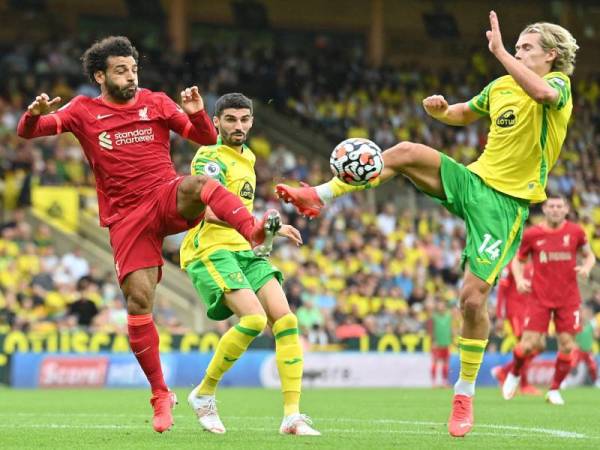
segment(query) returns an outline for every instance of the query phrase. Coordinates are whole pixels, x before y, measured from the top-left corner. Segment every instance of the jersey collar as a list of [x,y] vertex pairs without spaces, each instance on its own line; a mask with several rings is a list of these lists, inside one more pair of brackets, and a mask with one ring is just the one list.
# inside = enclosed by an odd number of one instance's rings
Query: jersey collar
[[[230,149],[237,153],[237,151],[231,147],[225,144],[223,144],[222,137],[219,133],[217,140],[216,145],[218,145],[226,147],[229,149]],[[245,150],[249,150],[249,147],[245,144],[243,144],[242,147],[242,154]]]

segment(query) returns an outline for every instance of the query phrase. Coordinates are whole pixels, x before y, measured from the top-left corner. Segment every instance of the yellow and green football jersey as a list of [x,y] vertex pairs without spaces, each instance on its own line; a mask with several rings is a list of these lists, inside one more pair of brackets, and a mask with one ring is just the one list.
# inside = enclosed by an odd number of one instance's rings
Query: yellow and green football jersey
[[500,192],[535,203],[546,200],[545,189],[549,172],[557,160],[567,132],[567,127],[572,111],[571,86],[569,77],[560,72],[551,72],[543,77],[559,94],[558,99],[554,105],[536,103],[509,74],[491,82],[476,96],[468,102],[470,109],[482,115],[489,115],[491,122],[488,141],[482,154],[478,160],[469,165],[468,169],[480,176],[486,184]]
[[[216,145],[200,147],[191,163],[191,175],[206,175],[217,180],[231,192],[239,196],[248,210],[252,211],[255,192],[256,178],[254,167],[256,158],[254,154],[247,146],[243,146],[242,152],[222,144],[220,136]],[[205,257],[218,250],[241,251],[252,250],[249,244],[234,228],[209,223],[203,221],[194,228],[189,230],[180,248],[180,264],[183,269],[191,262]]]

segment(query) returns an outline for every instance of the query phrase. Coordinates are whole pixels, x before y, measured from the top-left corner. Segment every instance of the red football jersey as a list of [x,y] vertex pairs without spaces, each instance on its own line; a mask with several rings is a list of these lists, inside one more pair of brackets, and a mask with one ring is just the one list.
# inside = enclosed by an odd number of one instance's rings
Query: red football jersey
[[165,94],[144,89],[139,89],[134,99],[124,105],[109,103],[101,97],[93,98],[78,96],[54,113],[42,116],[32,116],[28,113],[24,114],[18,125],[18,135],[27,138],[57,134],[68,131],[73,133],[78,139],[95,176],[99,207],[100,222],[101,226],[108,226],[124,217],[143,197],[151,192],[158,186],[175,178],[176,174],[170,155],[170,145],[169,134],[171,130],[201,145],[211,145],[216,143],[217,134],[214,126],[204,110],[189,116]]
[[[502,318],[508,318],[519,315],[525,314],[527,304],[530,294],[518,292],[513,272],[510,263],[504,270],[504,275],[498,284],[497,301],[497,317]],[[527,263],[524,268],[524,277],[528,280],[532,280],[533,272],[533,264]]]
[[532,299],[550,308],[580,304],[581,299],[577,281],[577,275],[574,269],[576,265],[578,249],[587,243],[587,238],[582,227],[570,221],[566,221],[557,231],[550,229],[543,225],[538,225],[528,228],[524,233],[519,253],[519,258],[524,261],[530,254],[533,262]]

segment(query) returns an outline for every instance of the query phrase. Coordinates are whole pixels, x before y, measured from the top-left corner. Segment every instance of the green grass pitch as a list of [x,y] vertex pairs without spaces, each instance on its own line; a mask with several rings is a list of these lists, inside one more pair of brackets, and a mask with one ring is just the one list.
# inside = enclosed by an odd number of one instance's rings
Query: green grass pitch
[[148,401],[149,393],[144,390],[20,390],[0,389],[0,449],[13,449],[109,449],[159,448],[164,449],[361,449],[421,449],[436,450],[450,448],[483,449],[509,448],[514,449],[549,449],[600,448],[600,389],[580,388],[564,391],[566,406],[560,407],[547,405],[541,397],[518,397],[509,402],[503,400],[498,389],[478,389],[475,405],[475,429],[464,439],[449,438],[445,424],[449,412],[451,390],[434,389],[339,389],[305,390],[302,399],[302,410],[313,418],[315,427],[324,434],[320,437],[279,436],[278,429],[281,419],[281,395],[277,390],[254,389],[221,389],[218,393],[220,415],[227,429],[226,435],[213,435],[202,431],[186,401],[187,390],[178,389],[179,404],[175,409],[175,425],[172,431],[159,435],[150,428],[151,411]]

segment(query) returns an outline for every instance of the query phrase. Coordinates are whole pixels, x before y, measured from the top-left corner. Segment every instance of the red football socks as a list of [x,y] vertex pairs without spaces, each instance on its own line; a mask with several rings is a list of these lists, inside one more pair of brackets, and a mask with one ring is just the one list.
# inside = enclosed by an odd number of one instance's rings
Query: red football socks
[[562,382],[567,376],[571,369],[571,353],[565,354],[559,352],[557,356],[554,375],[550,389],[551,390],[555,390],[559,389]]
[[209,179],[204,185],[200,195],[201,200],[204,204],[209,206],[218,218],[225,221],[234,227],[246,240],[251,241],[252,233],[254,228],[255,220],[248,210],[243,204],[239,197],[230,192],[215,180]]
[[130,346],[149,382],[153,393],[160,391],[168,391],[163,375],[160,361],[159,350],[159,336],[151,314],[143,315],[128,315],[127,317],[129,338]]
[[524,353],[519,345],[517,344],[514,349],[513,353],[513,357],[514,363],[512,367],[512,374],[519,377],[521,369],[525,362],[527,357]]

